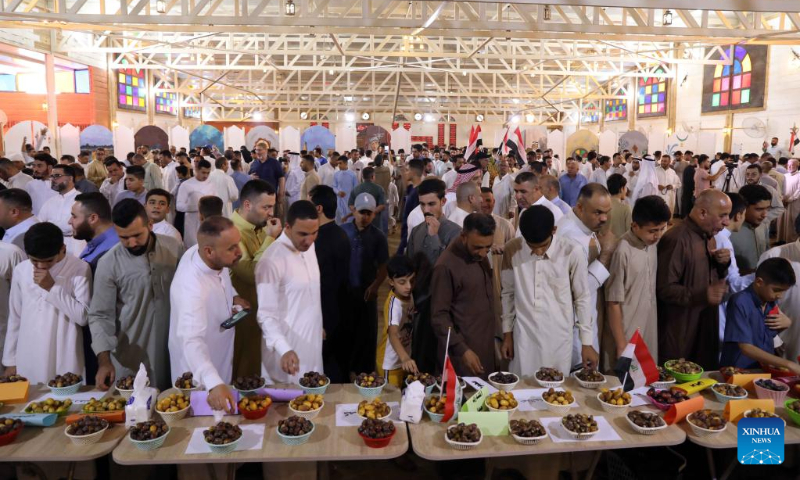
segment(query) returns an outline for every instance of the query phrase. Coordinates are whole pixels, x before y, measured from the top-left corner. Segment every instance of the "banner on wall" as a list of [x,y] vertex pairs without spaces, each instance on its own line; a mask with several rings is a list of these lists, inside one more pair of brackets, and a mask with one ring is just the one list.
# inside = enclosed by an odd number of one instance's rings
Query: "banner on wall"
[[223,134],[216,128],[210,125],[201,125],[193,130],[190,135],[190,144],[191,148],[201,148],[211,145],[215,146],[221,153],[224,149],[224,145]]
[[77,157],[80,152],[80,129],[68,123],[67,124],[59,128],[59,135],[61,142],[61,155],[70,155]]
[[319,126],[313,126],[304,130],[301,136],[300,144],[301,148],[299,149],[310,151],[316,148],[321,148],[323,156],[327,155],[328,150],[335,150],[336,148],[335,136],[327,127]]
[[169,139],[167,133],[159,127],[151,125],[147,125],[138,130],[134,136],[134,141],[137,148],[141,146],[146,146],[151,150],[156,149],[160,150],[169,148]]
[[301,143],[300,139],[301,139],[300,131],[296,128],[292,126],[280,127],[279,134],[280,144],[284,150],[299,152]]
[[277,133],[271,127],[264,125],[260,125],[249,130],[246,135],[246,145],[249,150],[253,150],[256,144],[261,143],[266,144],[268,148],[274,148],[280,151],[280,142]]

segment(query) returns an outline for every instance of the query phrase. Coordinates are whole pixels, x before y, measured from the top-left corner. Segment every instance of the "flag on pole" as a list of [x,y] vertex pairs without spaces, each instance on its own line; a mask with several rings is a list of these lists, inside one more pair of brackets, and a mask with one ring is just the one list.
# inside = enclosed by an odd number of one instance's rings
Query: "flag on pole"
[[474,152],[476,148],[476,127],[472,125],[469,136],[469,141],[467,149],[465,153],[465,159],[469,159]]
[[457,376],[448,354],[450,334],[450,329],[448,329],[448,333],[446,347],[444,362],[444,369],[442,375],[442,388],[446,399],[444,415],[440,423],[446,423],[455,415],[455,410],[456,386],[458,382]]
[[509,155],[516,159],[518,166],[521,167],[525,165],[524,144],[520,128],[517,126],[513,132],[512,132],[510,127],[505,136],[504,143],[508,150],[508,155]]
[[614,370],[619,379],[624,391],[629,391],[652,383],[658,381],[659,375],[656,365],[644,341],[637,330],[633,335],[622,354],[618,360]]

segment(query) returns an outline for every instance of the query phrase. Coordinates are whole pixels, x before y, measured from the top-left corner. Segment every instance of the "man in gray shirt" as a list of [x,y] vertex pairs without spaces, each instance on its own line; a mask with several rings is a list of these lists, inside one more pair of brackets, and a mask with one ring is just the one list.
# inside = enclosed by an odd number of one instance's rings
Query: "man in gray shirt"
[[163,390],[171,387],[168,341],[170,310],[170,286],[180,258],[184,251],[182,243],[172,237],[153,234],[144,206],[132,199],[126,199],[117,203],[112,212],[112,218],[120,243],[107,252],[99,262],[94,278],[93,295],[89,310],[88,321],[92,336],[92,348],[98,357],[99,370],[96,376],[97,388],[106,390],[114,385],[115,379],[137,374],[140,362],[147,368],[151,385]]

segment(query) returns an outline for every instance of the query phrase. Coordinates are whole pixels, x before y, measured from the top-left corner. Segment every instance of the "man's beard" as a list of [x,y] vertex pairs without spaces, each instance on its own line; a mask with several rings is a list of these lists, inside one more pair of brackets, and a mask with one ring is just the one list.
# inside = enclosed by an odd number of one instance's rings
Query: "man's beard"
[[51,189],[59,193],[63,193],[64,190],[65,192],[66,186],[61,184],[55,183],[51,183]]
[[73,237],[77,240],[82,240],[89,241],[93,239],[93,232],[91,228],[86,221],[78,225],[74,228]]
[[44,176],[41,174],[34,171],[33,174],[33,178],[37,180],[44,180]]
[[148,237],[147,240],[144,245],[139,247],[131,248],[126,247],[126,250],[131,254],[135,256],[140,256],[146,253],[147,249],[148,249],[151,238],[150,233],[148,233]]

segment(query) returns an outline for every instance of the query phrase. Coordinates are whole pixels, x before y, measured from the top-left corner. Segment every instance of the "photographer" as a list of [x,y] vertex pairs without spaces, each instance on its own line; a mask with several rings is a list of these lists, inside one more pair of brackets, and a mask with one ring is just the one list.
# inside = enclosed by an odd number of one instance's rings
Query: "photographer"
[[712,182],[714,182],[727,170],[720,167],[715,174],[710,174],[709,171],[711,167],[711,164],[707,155],[704,154],[700,155],[694,176],[694,197],[697,198],[703,191],[712,188]]

